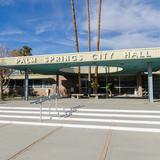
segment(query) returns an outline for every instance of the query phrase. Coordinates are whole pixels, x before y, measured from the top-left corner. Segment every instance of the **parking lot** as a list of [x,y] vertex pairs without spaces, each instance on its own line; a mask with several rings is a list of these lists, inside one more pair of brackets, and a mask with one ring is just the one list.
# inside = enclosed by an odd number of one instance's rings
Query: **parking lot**
[[[57,111],[53,102],[51,110],[49,112],[48,102],[43,103],[42,116],[42,120],[40,120],[40,109],[38,105],[23,101],[5,101],[0,104],[0,160],[48,160],[68,160],[72,159],[81,160],[135,160],[160,160],[160,155],[159,151],[160,145],[160,104],[158,101],[151,105],[147,100],[139,99],[98,99],[100,100],[92,99],[60,99],[58,102],[58,106],[59,116],[57,115]],[[71,110],[71,108],[75,109],[69,114],[65,114]]]

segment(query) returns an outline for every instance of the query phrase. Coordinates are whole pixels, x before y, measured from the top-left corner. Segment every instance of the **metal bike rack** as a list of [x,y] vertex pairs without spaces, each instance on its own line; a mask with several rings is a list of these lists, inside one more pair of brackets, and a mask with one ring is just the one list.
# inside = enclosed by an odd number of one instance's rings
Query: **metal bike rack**
[[[48,101],[49,103],[48,107],[49,111],[48,109],[48,114],[50,118],[51,121],[52,117],[52,113],[51,115],[52,111],[52,106],[54,106],[55,106],[55,109],[57,113],[57,116],[60,117],[60,112],[64,112],[65,113],[64,116],[65,117],[71,116],[73,112],[76,112],[78,107],[79,106],[75,107],[72,107],[69,109],[62,108],[62,111],[58,110],[58,99],[62,98],[58,95],[52,95],[48,96],[43,96],[36,99],[35,101],[29,103],[32,104],[39,104],[40,106],[40,119],[42,122],[43,116],[42,118],[43,114],[43,103]],[[53,105],[53,101],[54,101],[54,105]]]
[[42,122],[42,103],[47,101],[48,99],[49,101],[49,97],[48,97],[42,96],[44,97],[40,97],[35,100],[35,101],[29,103],[32,104],[39,104],[40,106],[40,119]]
[[49,110],[49,114],[50,120],[52,116],[51,115],[51,109],[53,105],[53,100],[55,100],[55,104],[56,110],[58,114],[58,117],[60,115],[58,109],[58,98],[60,98],[60,96],[56,95],[52,95],[47,97],[45,96],[43,96],[36,99],[35,101],[29,103],[32,104],[39,104],[40,106],[40,119],[42,122],[42,117],[43,113],[42,115],[43,109],[42,111],[43,106],[42,108],[43,103],[49,101],[49,107],[48,105]]

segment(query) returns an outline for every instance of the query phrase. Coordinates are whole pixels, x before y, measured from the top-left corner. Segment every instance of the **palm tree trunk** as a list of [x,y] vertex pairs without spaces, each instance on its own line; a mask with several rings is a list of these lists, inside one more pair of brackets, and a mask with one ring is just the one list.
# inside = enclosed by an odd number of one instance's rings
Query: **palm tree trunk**
[[97,51],[99,51],[100,47],[100,31],[101,27],[100,29],[101,25],[101,10],[102,4],[102,0],[99,0],[99,2],[98,6],[99,4],[98,9],[98,30],[97,43]]
[[[77,27],[76,20],[75,9],[74,4],[74,0],[71,0],[72,10],[72,16],[74,28],[74,33],[76,48],[77,52],[79,52],[79,47],[78,38]],[[81,93],[82,92],[81,83],[80,66],[78,66],[78,79],[79,93]]]
[[[100,34],[101,20],[101,12],[102,0],[99,0],[98,7],[98,29],[97,42],[97,51],[99,51],[100,47]],[[95,83],[98,83],[98,65],[96,65],[95,68],[95,73],[94,77],[95,79]],[[97,93],[97,90],[96,91]]]
[[[87,12],[88,26],[88,50],[91,51],[91,38],[90,25],[90,0],[87,0]],[[91,66],[88,66],[88,85],[89,83],[88,87],[88,91],[90,94],[90,88],[91,74]]]

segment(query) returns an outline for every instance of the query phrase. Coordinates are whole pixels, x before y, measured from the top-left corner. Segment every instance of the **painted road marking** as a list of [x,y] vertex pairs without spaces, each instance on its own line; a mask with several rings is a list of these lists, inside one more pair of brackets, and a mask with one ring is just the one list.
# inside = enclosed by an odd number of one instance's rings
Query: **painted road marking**
[[[132,110],[128,109],[130,110],[116,109],[88,109],[76,108],[75,107],[76,111],[85,112],[110,112],[125,113],[151,113],[160,114],[160,110]],[[37,107],[0,107],[0,109],[5,110],[9,109],[10,110],[38,110],[41,108]],[[44,108],[46,107],[42,108],[42,110],[46,111],[50,109],[48,108]],[[63,111],[64,109],[64,108],[58,108],[58,110]],[[55,108],[51,108],[51,110],[55,111],[57,109]],[[70,108],[65,108],[65,111],[66,110],[70,110]],[[74,110],[74,107],[73,108]]]
[[[73,121],[88,122],[92,122],[107,123],[117,123],[132,124],[145,124],[160,125],[160,121],[147,121],[131,120],[126,120],[110,119],[105,119],[89,118],[76,118],[68,117],[70,118],[60,117],[52,117],[52,120],[63,121]],[[0,115],[0,118],[10,118],[25,119],[40,119],[39,116],[31,116],[15,115]],[[48,120],[51,118],[48,116],[43,116],[42,120]]]
[[155,133],[160,133],[160,129],[156,128],[145,128],[129,127],[124,127],[120,126],[122,127],[114,126],[107,126],[93,125],[89,125],[75,124],[71,124],[55,123],[48,123],[36,122],[32,122],[16,121],[5,121],[1,120],[0,123],[5,124],[10,124],[23,125],[40,126],[57,127],[75,128],[80,128],[91,129],[108,130],[114,130],[123,131],[134,132],[138,132]]
[[[118,117],[133,118],[147,118],[156,119],[160,119],[160,115],[150,115],[138,114],[140,115],[132,114],[114,114],[108,113],[110,114],[98,113],[82,113],[84,112],[79,113],[73,112],[72,115],[79,116],[88,116],[103,117]],[[13,110],[15,111],[5,110],[0,110],[0,113],[11,113],[26,114],[40,114],[40,111],[17,111]],[[50,113],[46,111],[43,111],[42,113],[43,115],[47,115]],[[57,112],[55,111],[53,111],[49,114],[56,115],[57,115]],[[62,113],[64,113],[63,111]]]

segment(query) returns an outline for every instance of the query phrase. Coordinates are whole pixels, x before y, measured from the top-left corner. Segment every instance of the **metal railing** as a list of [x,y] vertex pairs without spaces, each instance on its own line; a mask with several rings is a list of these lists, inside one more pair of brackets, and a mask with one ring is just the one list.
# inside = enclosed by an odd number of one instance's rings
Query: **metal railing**
[[48,113],[51,121],[53,115],[51,114],[52,112],[51,113],[52,106],[55,106],[55,111],[57,112],[57,116],[60,117],[60,112],[64,112],[66,114],[63,116],[67,117],[72,115],[72,113],[77,111],[77,108],[79,108],[79,106],[72,107],[68,109],[67,107],[67,109],[65,108],[58,109],[58,99],[62,98],[58,95],[52,95],[50,96],[45,96],[39,97],[34,101],[30,102],[30,104],[36,104],[40,105],[40,119],[42,122],[43,116],[42,118],[43,114],[43,103],[48,102],[49,102],[48,107]]
[[34,101],[29,103],[32,104],[39,104],[40,106],[40,119],[42,122],[42,110],[43,106],[42,106],[44,102],[50,101],[49,102],[49,108],[48,106],[49,110],[49,116],[51,119],[51,107],[53,103],[53,100],[57,99],[56,100],[56,111],[57,109],[57,103],[58,105],[57,100],[59,97],[60,96],[52,95],[50,96],[45,96],[39,97]]

